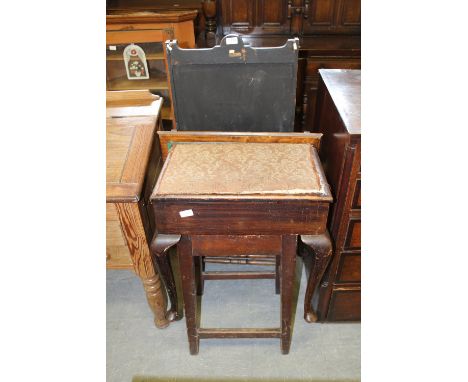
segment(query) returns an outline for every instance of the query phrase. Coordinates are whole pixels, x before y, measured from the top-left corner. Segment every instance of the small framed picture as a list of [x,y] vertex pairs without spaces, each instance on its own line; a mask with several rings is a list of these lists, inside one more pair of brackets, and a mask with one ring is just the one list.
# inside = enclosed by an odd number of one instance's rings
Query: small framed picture
[[134,44],[130,44],[125,48],[123,53],[127,76],[128,80],[134,80],[149,79],[149,74],[147,62],[145,53],[143,49],[139,46]]

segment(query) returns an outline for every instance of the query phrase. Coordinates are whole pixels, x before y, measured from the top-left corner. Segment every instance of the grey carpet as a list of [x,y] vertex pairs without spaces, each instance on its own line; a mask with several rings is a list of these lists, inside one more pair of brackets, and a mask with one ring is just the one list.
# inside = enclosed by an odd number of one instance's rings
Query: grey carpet
[[[146,302],[143,288],[138,278],[130,271],[107,271],[107,382],[131,381],[136,382],[179,381],[360,381],[360,323],[348,323],[307,324],[302,317],[306,279],[302,264],[298,261],[297,273],[301,275],[297,309],[293,331],[290,355],[281,355],[279,339],[205,339],[200,341],[200,354],[192,357],[189,353],[184,319],[171,324],[168,328],[160,330],[155,328],[150,310]],[[274,292],[274,280],[248,280],[226,281],[206,281],[202,305],[202,327],[279,327],[279,297]]]

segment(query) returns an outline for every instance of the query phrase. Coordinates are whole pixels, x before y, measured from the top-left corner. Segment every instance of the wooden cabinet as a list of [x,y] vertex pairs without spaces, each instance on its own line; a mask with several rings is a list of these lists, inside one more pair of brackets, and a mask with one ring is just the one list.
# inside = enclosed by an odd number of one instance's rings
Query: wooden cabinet
[[[170,83],[167,74],[167,66],[164,46],[164,42],[169,39],[177,39],[181,47],[188,48],[195,47],[193,19],[197,16],[197,11],[159,12],[140,12],[118,9],[108,9],[106,20],[106,70],[107,90],[141,90],[146,89],[164,98],[164,104],[162,110],[162,119],[169,121],[173,120]],[[142,49],[146,56],[149,78],[139,79],[129,79],[124,58],[124,49],[131,44],[135,44]]]
[[328,33],[360,33],[360,25],[361,13],[360,0],[304,0],[305,6],[302,28],[302,34]]
[[306,7],[304,11],[302,28],[302,32],[306,34],[310,34],[333,31],[335,28],[335,15],[338,3],[341,0],[317,0],[309,1],[305,0]]
[[282,0],[222,0],[221,5],[223,34],[236,33],[273,34],[280,34],[289,35],[291,24],[288,12],[288,3]]
[[337,70],[319,69],[319,73],[316,120],[314,131],[323,134],[320,151],[320,156],[329,183],[333,193],[334,201],[329,218],[329,229],[333,242],[334,251],[333,258],[315,299],[319,320],[326,321],[360,320],[361,254],[361,173],[360,158],[361,154],[360,125],[360,70]]
[[218,17],[220,34],[236,33],[242,35],[244,42],[249,43],[253,46],[279,46],[284,44],[288,38],[295,36],[299,37],[299,46],[300,50],[297,81],[295,131],[313,131],[315,120],[315,110],[318,80],[318,69],[360,69],[360,23],[361,13],[360,0],[248,0],[220,0],[218,8]]
[[307,35],[321,33],[360,33],[360,0],[257,0],[221,0],[221,8],[220,12],[223,34],[239,32],[257,35],[282,34]]
[[361,69],[360,57],[350,56],[334,56],[330,57],[326,56],[315,56],[312,51],[310,56],[303,59],[305,63],[305,72],[302,78],[303,88],[302,97],[298,99],[302,101],[301,117],[300,123],[300,127],[295,130],[310,131],[314,130],[315,117],[317,100],[317,94],[319,75],[318,69]]

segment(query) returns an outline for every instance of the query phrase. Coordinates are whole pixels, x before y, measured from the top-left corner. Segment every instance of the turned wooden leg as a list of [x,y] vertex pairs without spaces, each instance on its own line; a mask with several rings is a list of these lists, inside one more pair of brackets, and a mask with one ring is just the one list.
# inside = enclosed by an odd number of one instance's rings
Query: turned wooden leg
[[297,235],[282,235],[282,242],[281,277],[280,276],[281,290],[281,350],[283,354],[288,354],[290,349],[292,329],[292,304],[294,289],[294,280],[296,264],[297,239]]
[[314,265],[310,272],[308,280],[304,303],[304,318],[308,323],[316,322],[318,318],[316,313],[313,311],[312,300],[315,290],[319,284],[330,261],[332,253],[332,244],[328,232],[321,235],[300,235],[301,240],[304,244],[312,249],[315,254],[315,260]]
[[144,279],[142,279],[143,285],[145,290],[148,303],[154,315],[154,322],[157,327],[161,329],[167,327],[170,322],[166,317],[167,299],[165,292],[162,288],[160,279],[158,274],[156,274],[152,277]]
[[180,239],[180,235],[173,235],[155,234],[151,244],[151,250],[154,262],[157,264],[168,293],[171,306],[166,316],[169,321],[180,320],[183,315],[179,308],[177,294],[176,286],[168,254],[168,250],[173,246],[178,243]]
[[178,244],[180,268],[182,283],[187,330],[190,352],[191,356],[198,354],[199,348],[199,339],[196,316],[197,306],[196,284],[194,260],[192,256],[192,245],[190,237],[184,235]]
[[280,272],[281,272],[280,263],[281,256],[276,256],[275,259],[275,274],[276,272],[275,279],[275,290],[276,294],[280,294],[280,279],[281,281]]
[[141,278],[146,294],[148,303],[154,315],[154,323],[159,328],[167,327],[169,323],[166,313],[167,305],[166,291],[162,287],[160,277],[155,269],[154,263],[148,245],[141,213],[139,205],[135,203],[116,203],[115,205],[119,218],[120,223],[132,260],[135,273]]

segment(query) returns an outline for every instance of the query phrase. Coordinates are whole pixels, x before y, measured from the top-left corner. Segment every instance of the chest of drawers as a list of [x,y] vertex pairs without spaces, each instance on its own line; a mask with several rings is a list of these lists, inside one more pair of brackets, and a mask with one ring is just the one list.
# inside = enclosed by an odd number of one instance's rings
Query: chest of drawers
[[361,166],[360,75],[360,70],[344,70],[320,69],[315,132],[323,133],[320,155],[328,181],[332,190],[334,200],[329,218],[329,229],[334,248],[334,255],[314,301],[320,321],[353,321],[360,320],[361,260]]

